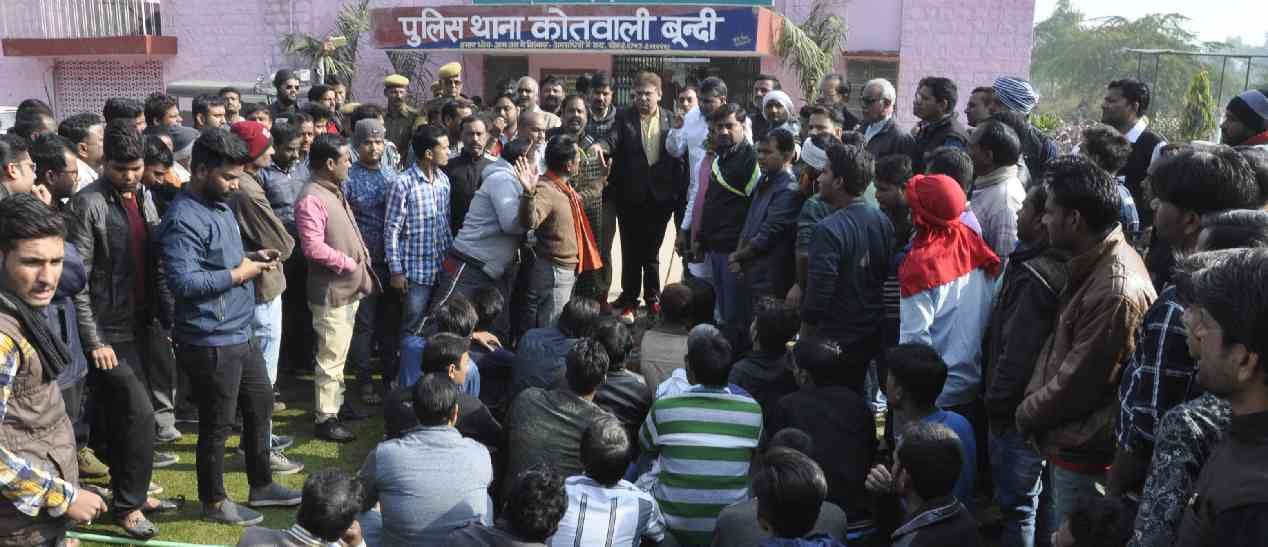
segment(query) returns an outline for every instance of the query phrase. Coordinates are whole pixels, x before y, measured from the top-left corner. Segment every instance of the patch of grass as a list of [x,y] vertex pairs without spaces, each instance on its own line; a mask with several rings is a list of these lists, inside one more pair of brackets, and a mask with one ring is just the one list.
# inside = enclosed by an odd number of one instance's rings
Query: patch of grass
[[[345,423],[358,435],[356,441],[343,445],[315,439],[312,410],[314,393],[311,375],[287,376],[284,371],[279,378],[283,401],[289,408],[273,416],[274,433],[294,436],[296,444],[284,452],[288,457],[306,465],[303,472],[286,476],[274,475],[275,482],[299,490],[308,474],[324,469],[339,468],[354,473],[359,469],[369,451],[383,438],[381,407],[368,408],[376,415],[365,421]],[[158,450],[175,452],[181,458],[177,464],[154,471],[153,480],[165,489],[159,498],[173,498],[182,494],[187,500],[183,510],[151,517],[160,530],[156,540],[207,544],[236,545],[244,528],[203,521],[201,517],[201,505],[198,499],[195,465],[195,450],[198,436],[196,424],[181,424],[182,438],[173,444],[161,446]],[[235,433],[226,442],[224,485],[230,499],[245,504],[249,494],[243,458],[234,451],[240,439]],[[295,508],[267,508],[262,510],[265,517],[264,526],[275,528],[289,527],[294,521]],[[126,537],[125,532],[104,516],[92,526],[76,529],[82,532]],[[349,384],[348,395],[355,402],[359,402],[354,385]],[[84,545],[104,545],[85,541]]]

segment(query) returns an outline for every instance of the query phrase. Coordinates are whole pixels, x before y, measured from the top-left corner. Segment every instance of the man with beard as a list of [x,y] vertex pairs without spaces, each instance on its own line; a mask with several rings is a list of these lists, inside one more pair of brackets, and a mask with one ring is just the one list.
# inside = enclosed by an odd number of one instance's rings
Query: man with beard
[[[32,196],[18,195],[0,201],[0,382],[6,387],[0,393],[0,482],[5,503],[0,504],[0,542],[17,545],[59,545],[68,526],[89,523],[107,510],[106,504],[95,493],[78,488],[78,471],[75,461],[75,438],[56,379],[62,369],[69,367],[72,356],[44,321],[44,312],[54,298],[63,267],[65,229],[63,217]],[[29,432],[41,431],[38,439]]]
[[[603,144],[615,125],[616,109],[612,104],[613,94],[613,82],[606,72],[596,72],[589,78],[589,88],[587,92],[590,110],[587,114],[586,134],[598,144],[599,154],[609,155],[610,150],[603,150]],[[606,298],[612,282],[611,251],[615,237],[616,219],[615,201],[611,197],[611,190],[605,190],[600,196],[600,205],[599,226],[592,226],[605,268],[598,269],[595,292],[603,297],[598,298],[602,311],[606,313],[612,310]],[[597,149],[592,145],[587,150],[592,153]]]
[[58,134],[70,140],[73,144],[77,156],[76,163],[78,174],[78,179],[75,191],[79,190],[96,180],[101,166],[103,151],[103,139],[105,122],[103,118],[94,113],[81,113],[69,117],[62,121],[58,128]]
[[200,411],[199,434],[196,462],[198,492],[204,520],[243,526],[261,523],[263,515],[229,500],[223,485],[225,441],[240,405],[243,418],[241,445],[245,455],[250,507],[299,505],[300,493],[273,482],[269,460],[272,392],[261,351],[248,334],[254,310],[254,278],[279,266],[276,249],[245,253],[236,220],[227,202],[236,189],[249,155],[242,140],[223,130],[203,133],[194,144],[192,178],[172,204],[157,232],[162,260],[176,303],[172,334],[179,362],[191,378]]
[[449,157],[451,161],[461,155],[463,144],[461,137],[461,121],[475,113],[475,105],[470,101],[461,97],[447,100],[441,109],[440,120],[449,137]]
[[518,80],[516,87],[515,102],[520,111],[535,112],[544,112],[546,119],[547,129],[551,129],[561,126],[561,121],[559,117],[553,113],[541,109],[538,104],[539,90],[538,82],[533,78],[529,76],[524,76]]
[[767,94],[773,91],[781,89],[780,83],[776,77],[765,74],[759,74],[754,78],[753,92],[750,98],[750,102],[746,107],[747,117],[752,121],[755,138],[759,139],[778,124],[770,124],[764,115],[764,100]]
[[398,74],[393,74],[384,78],[383,83],[384,89],[383,93],[387,101],[387,109],[383,119],[387,133],[387,139],[395,145],[400,153],[403,165],[410,156],[410,141],[414,130],[426,122],[426,118],[414,108],[406,104],[410,80]]
[[272,120],[276,122],[287,119],[299,111],[298,100],[300,89],[300,82],[296,74],[288,69],[283,69],[276,72],[272,81],[276,94],[276,100],[270,105],[269,110]]
[[219,97],[224,101],[225,107],[225,123],[230,125],[244,119],[240,116],[240,110],[242,106],[241,97],[241,93],[234,87],[228,86],[220,89],[218,92]]
[[540,105],[542,110],[554,114],[560,115],[562,122],[562,115],[560,111],[565,94],[564,86],[562,81],[553,75],[548,75],[541,83],[541,92]]
[[703,203],[701,224],[695,242],[703,253],[715,293],[721,325],[730,331],[728,335],[737,335],[748,326],[740,324],[741,311],[736,275],[729,267],[729,257],[738,247],[740,233],[744,223],[753,192],[761,175],[754,146],[745,139],[745,111],[736,103],[727,103],[714,111],[711,117],[713,149],[717,159],[713,162]]
[[1268,91],[1251,89],[1243,92],[1229,101],[1221,126],[1221,143],[1231,146],[1255,146],[1268,149]]
[[[590,148],[594,141],[585,131],[588,124],[588,111],[585,99],[579,95],[572,95],[562,101],[560,107],[562,126],[547,133],[549,139],[562,134],[573,136],[580,149],[580,166],[577,173],[569,179],[573,188],[580,197],[582,207],[593,234],[597,236],[605,229],[603,222],[603,193],[608,183],[610,163],[603,155],[594,153]],[[601,282],[605,276],[610,282],[610,272],[604,273],[610,266],[605,262],[598,269],[579,273],[573,291],[573,296],[582,296],[600,301],[606,300],[608,285]]]
[[456,136],[451,132],[451,139],[460,139],[459,154],[450,159],[444,170],[450,181],[450,225],[452,233],[456,234],[460,231],[474,195],[481,185],[485,168],[498,159],[485,153],[485,148],[488,141],[488,125],[483,118],[468,114],[455,124],[457,131]]

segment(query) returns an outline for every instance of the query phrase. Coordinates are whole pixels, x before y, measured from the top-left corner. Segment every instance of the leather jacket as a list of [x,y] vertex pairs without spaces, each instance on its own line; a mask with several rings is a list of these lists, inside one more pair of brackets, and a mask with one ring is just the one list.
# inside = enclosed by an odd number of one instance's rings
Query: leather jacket
[[1107,463],[1113,458],[1115,421],[1117,417],[1117,388],[1123,364],[1135,349],[1134,331],[1156,296],[1143,260],[1125,240],[1121,228],[1117,226],[1098,244],[1070,260],[1068,283],[1059,298],[1057,321],[1037,359],[1024,399],[1015,414],[1019,430],[1037,435],[1040,447],[1046,455],[1077,463]]
[[103,176],[76,194],[68,204],[69,238],[83,259],[88,285],[74,297],[81,340],[85,351],[89,352],[112,343],[133,341],[138,327],[147,325],[157,317],[164,326],[170,326],[173,302],[159,267],[156,229],[160,219],[151,191],[139,185],[135,192],[150,248],[146,254],[145,290],[144,301],[136,302],[134,292],[134,263],[129,253],[130,234],[127,214],[120,195],[107,178]]

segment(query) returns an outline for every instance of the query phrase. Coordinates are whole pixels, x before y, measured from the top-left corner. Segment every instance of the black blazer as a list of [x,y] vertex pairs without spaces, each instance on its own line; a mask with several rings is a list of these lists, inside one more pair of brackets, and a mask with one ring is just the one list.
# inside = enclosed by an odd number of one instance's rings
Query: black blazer
[[685,163],[679,158],[672,157],[665,148],[666,137],[671,127],[671,116],[662,108],[659,112],[660,135],[657,141],[661,151],[658,163],[649,166],[642,142],[640,115],[634,107],[629,107],[618,112],[612,129],[604,141],[611,152],[613,160],[608,189],[609,196],[626,203],[644,203],[653,201],[668,204],[676,204],[684,199],[686,191]]

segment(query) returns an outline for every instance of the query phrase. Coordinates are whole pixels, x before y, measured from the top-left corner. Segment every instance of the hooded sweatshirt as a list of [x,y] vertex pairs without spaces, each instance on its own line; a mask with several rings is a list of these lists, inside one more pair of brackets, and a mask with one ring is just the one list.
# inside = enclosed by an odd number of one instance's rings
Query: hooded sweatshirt
[[463,255],[482,263],[481,270],[493,279],[500,279],[514,259],[516,251],[523,237],[524,230],[517,222],[518,209],[523,187],[516,176],[510,163],[500,159],[485,168],[481,176],[483,182],[473,196],[464,222],[454,241],[453,248]]

